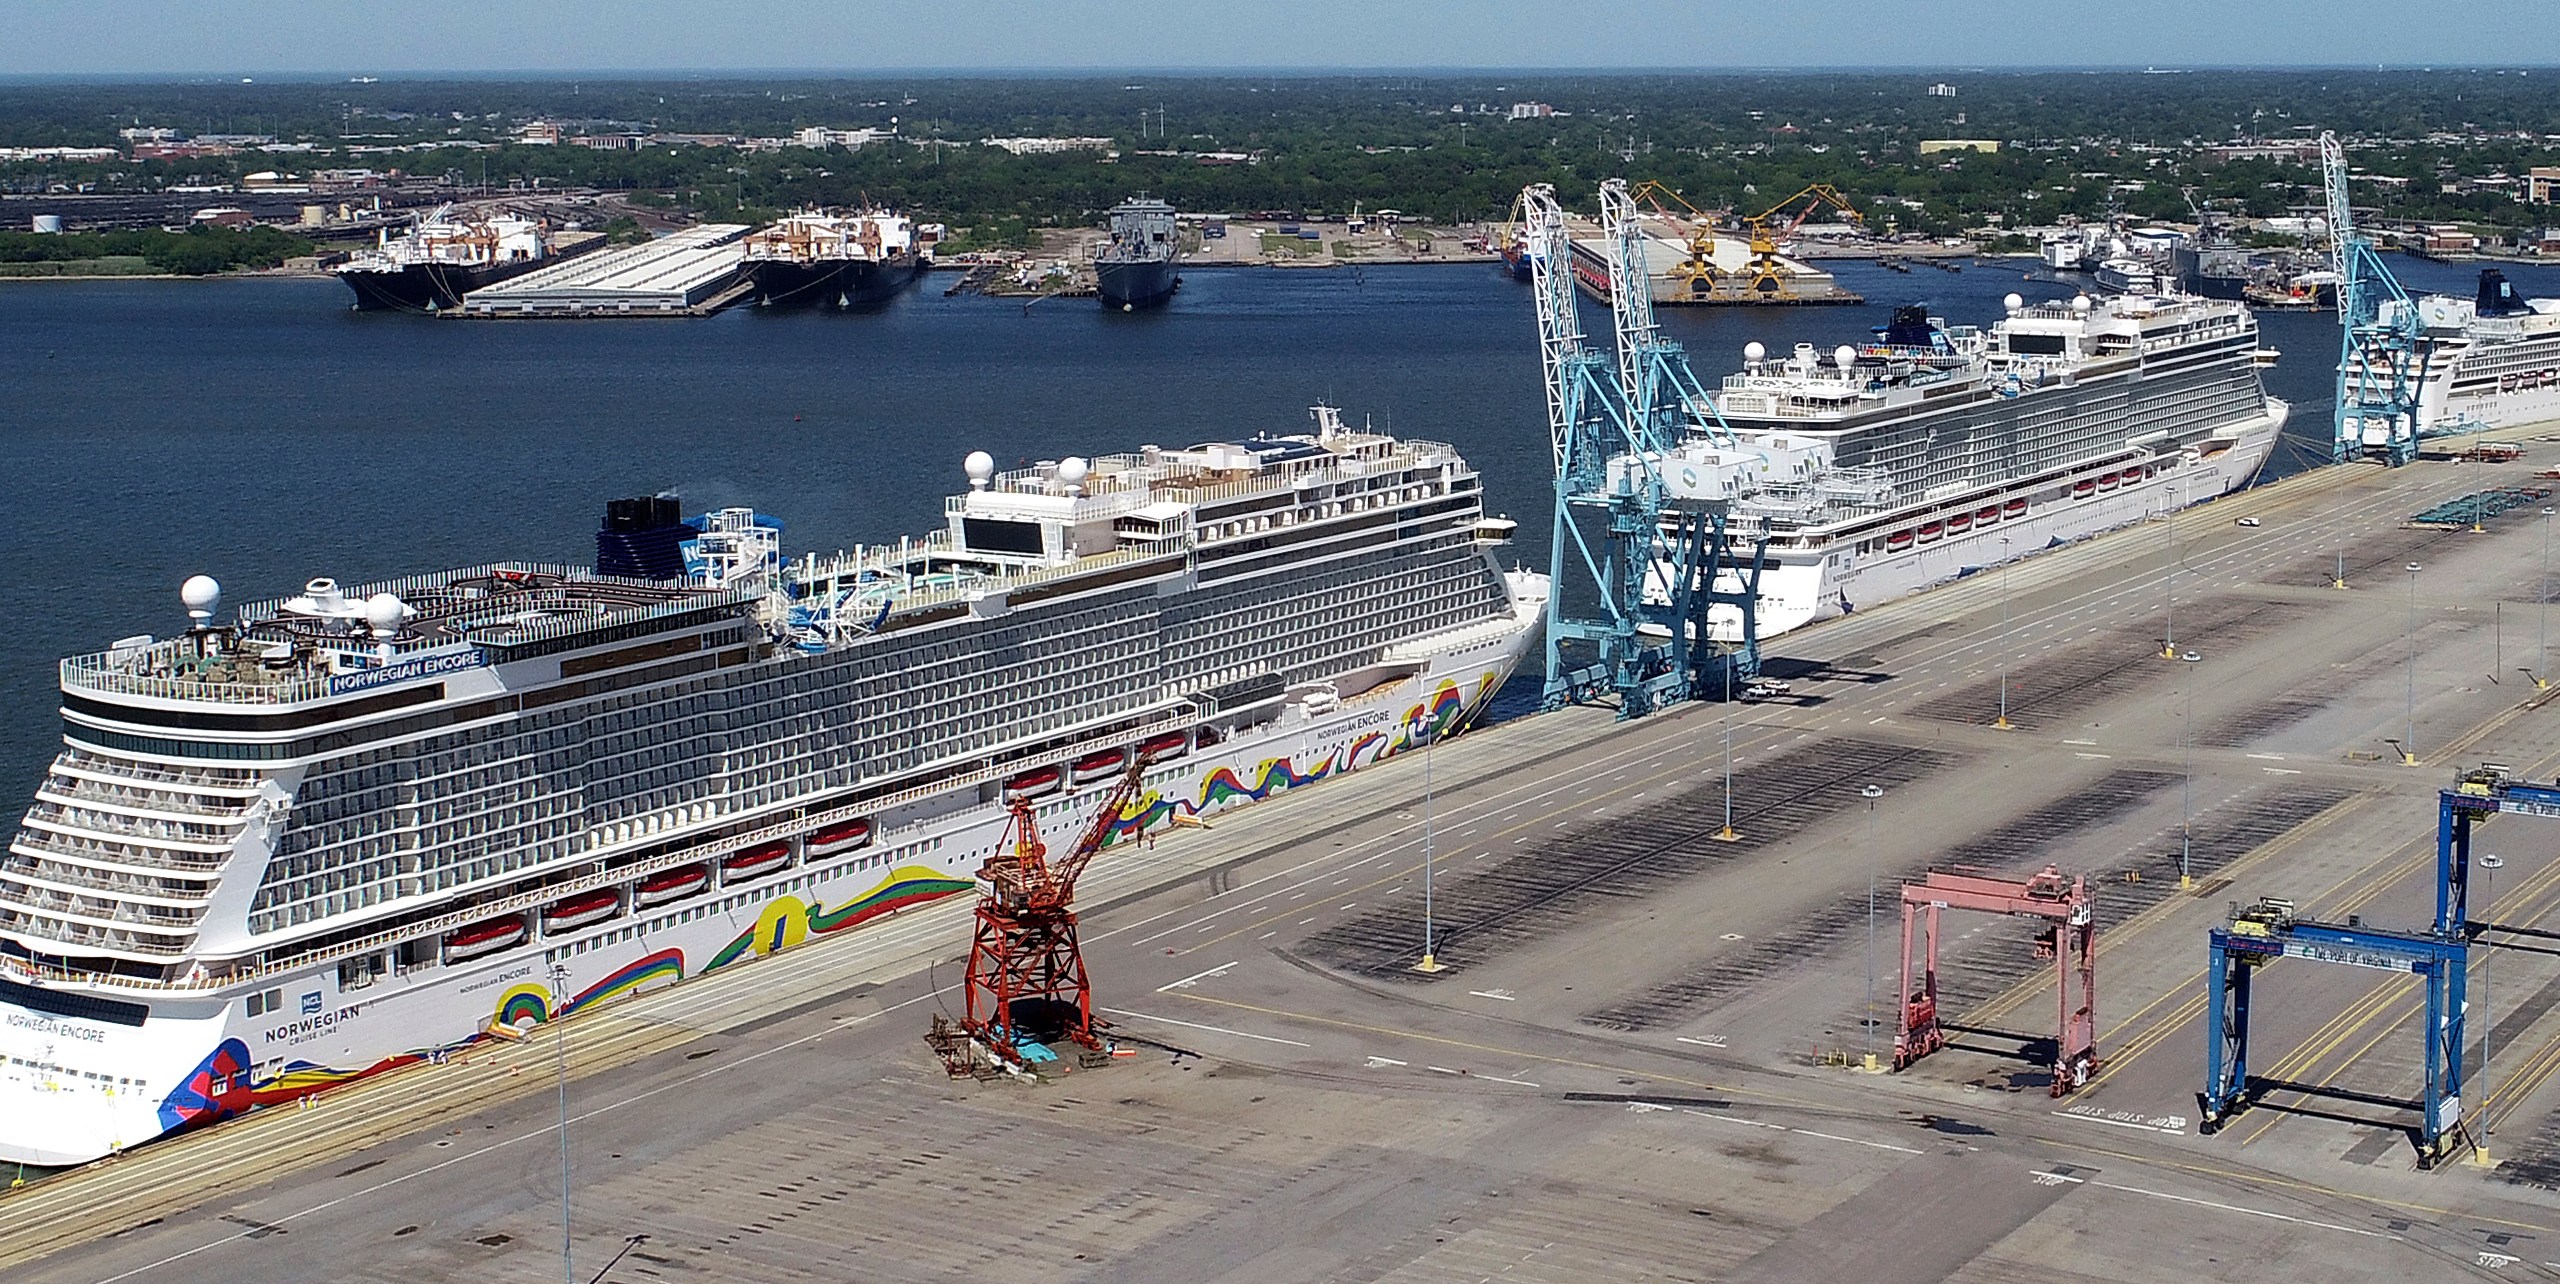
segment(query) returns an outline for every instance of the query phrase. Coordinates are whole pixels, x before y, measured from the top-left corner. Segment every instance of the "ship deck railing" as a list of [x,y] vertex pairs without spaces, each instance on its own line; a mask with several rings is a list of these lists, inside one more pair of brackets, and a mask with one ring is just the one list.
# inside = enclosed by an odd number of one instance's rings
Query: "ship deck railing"
[[[1188,730],[1197,719],[1197,710],[1183,704],[1148,722],[1033,752],[1021,751],[973,770],[944,776],[895,793],[776,822],[755,830],[709,840],[648,860],[555,883],[249,967],[174,978],[143,978],[63,968],[9,955],[0,955],[0,973],[103,988],[193,992],[219,989],[351,956],[374,952],[511,913],[524,913],[571,896],[628,884],[660,872],[706,861],[723,853],[812,833],[848,821],[886,813],[960,789],[1005,780],[1037,762],[1066,760],[1177,730]],[[592,847],[576,852],[571,863],[588,864],[610,853],[611,847]],[[661,839],[666,830],[639,833],[615,846],[643,844]],[[843,853],[844,858],[891,844],[886,831],[868,845]],[[160,954],[184,952],[136,949],[127,952]],[[710,824],[722,818],[715,814],[697,823]]]
[[229,858],[229,853],[209,854],[199,859],[177,859],[178,850],[118,841],[112,843],[68,838],[53,830],[22,829],[9,848],[12,852],[60,858],[125,869],[160,870],[196,876],[216,874]]
[[199,802],[190,797],[163,789],[135,788],[107,785],[84,777],[58,773],[50,776],[38,787],[39,798],[77,805],[85,804],[155,812],[167,812],[224,821],[237,820],[247,812],[247,805],[215,806]]

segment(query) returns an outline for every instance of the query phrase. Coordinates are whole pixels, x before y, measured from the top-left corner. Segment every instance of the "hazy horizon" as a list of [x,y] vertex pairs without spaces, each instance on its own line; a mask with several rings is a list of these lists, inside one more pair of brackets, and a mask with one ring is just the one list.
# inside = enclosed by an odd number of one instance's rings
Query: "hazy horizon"
[[[1587,0],[1568,12],[1537,0],[1314,0],[1254,7],[1175,0],[1132,6],[1093,0],[809,0],[762,23],[675,0],[567,0],[542,8],[471,4],[389,10],[351,0],[239,0],[218,9],[188,0],[20,0],[0,52],[0,77],[53,80],[390,77],[1028,75],[1739,73],[1850,71],[2040,71],[2424,69],[2536,69],[2560,62],[2560,32],[2517,22],[2514,5],[2458,0],[2432,7],[2422,30],[2409,29],[2406,5],[2378,0],[2270,0],[2244,7],[2208,0],[2157,0],[2102,28],[2056,20],[2056,9],[2037,0],[1975,0],[1956,21],[1952,8],[1881,10],[1869,0],[1803,0],[1791,7],[1713,9],[1680,0]],[[2104,63],[2055,57],[2104,50]],[[1358,50],[1394,50],[1394,58],[1344,56]]]

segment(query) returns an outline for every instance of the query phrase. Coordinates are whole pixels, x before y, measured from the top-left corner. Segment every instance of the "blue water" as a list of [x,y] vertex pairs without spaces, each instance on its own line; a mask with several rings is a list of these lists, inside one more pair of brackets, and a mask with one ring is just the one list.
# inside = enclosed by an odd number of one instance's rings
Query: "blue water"
[[[14,782],[31,782],[58,742],[53,661],[137,632],[173,633],[185,625],[175,586],[198,571],[218,577],[232,602],[288,592],[318,574],[356,581],[509,557],[587,561],[604,499],[675,488],[693,508],[745,503],[784,517],[789,550],[828,549],[933,529],[967,451],[986,448],[1002,463],[1301,428],[1319,398],[1383,429],[1456,443],[1485,475],[1489,509],[1522,518],[1521,559],[1543,563],[1548,459],[1529,293],[1488,266],[1194,271],[1169,309],[1132,315],[1105,313],[1088,301],[943,298],[938,277],[874,315],[732,312],[699,321],[470,322],[352,312],[334,281],[0,283],[0,507],[17,533],[0,607],[0,808]],[[1709,381],[1735,365],[1743,343],[1834,345],[1880,323],[1892,303],[1923,300],[1953,320],[1989,321],[2008,290],[2046,299],[2071,290],[1986,263],[1956,274],[1840,264],[1842,280],[1873,302],[1860,308],[1665,313]],[[2297,435],[2325,434],[2335,319],[2306,313],[2264,317],[2266,342],[2285,351],[2270,388],[2295,403]],[[2469,290],[2469,269],[2410,263],[2413,287]],[[2560,293],[2560,269],[2510,269],[2527,293]]]

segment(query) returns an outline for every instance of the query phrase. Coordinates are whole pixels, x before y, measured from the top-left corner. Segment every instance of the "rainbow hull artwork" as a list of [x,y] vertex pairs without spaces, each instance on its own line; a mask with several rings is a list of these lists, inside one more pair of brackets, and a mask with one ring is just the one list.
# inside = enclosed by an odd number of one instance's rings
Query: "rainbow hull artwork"
[[[818,856],[796,848],[789,861],[742,878],[715,872],[699,892],[655,906],[619,900],[608,918],[553,932],[532,918],[522,942],[461,964],[434,961],[361,978],[325,966],[263,977],[226,995],[158,1003],[136,1024],[13,1009],[0,1037],[0,1089],[20,1121],[5,1158],[33,1164],[71,1164],[401,1068],[446,1062],[504,1027],[516,1032],[822,940],[841,938],[902,912],[972,891],[977,864],[1000,837],[1008,812],[1000,788],[961,784],[873,816],[873,835],[858,848]],[[1513,622],[1379,675],[1356,697],[1324,689],[1295,693],[1257,724],[1195,737],[1147,771],[1144,792],[1114,819],[1111,844],[1277,797],[1356,771],[1473,724],[1530,647],[1540,603],[1524,600]],[[1070,783],[1037,803],[1044,824],[1085,822],[1107,782]],[[71,1070],[66,1044],[136,1069],[112,1082]]]

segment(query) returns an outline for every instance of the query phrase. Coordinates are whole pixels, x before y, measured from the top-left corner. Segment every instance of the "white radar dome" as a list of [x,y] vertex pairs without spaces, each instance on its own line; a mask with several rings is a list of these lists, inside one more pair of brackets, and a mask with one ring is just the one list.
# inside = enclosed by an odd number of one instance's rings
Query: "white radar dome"
[[1857,354],[1854,347],[1844,344],[1834,350],[1833,357],[1836,365],[1842,370],[1848,370],[1855,362]]
[[200,621],[209,620],[220,597],[220,586],[212,576],[198,574],[188,578],[181,584],[180,593],[181,599],[191,618]]
[[389,592],[379,592],[366,599],[364,606],[366,622],[377,635],[386,635],[396,631],[410,614],[409,609],[397,596]]
[[2071,306],[2074,312],[2080,314],[2087,314],[2093,306],[2089,296],[2082,294],[2074,297]]
[[2014,312],[2020,310],[2024,305],[2023,297],[2019,294],[2014,292],[2006,295],[2003,300],[2003,306],[2006,311]]
[[1748,342],[1743,350],[1743,355],[1746,362],[1755,363],[1765,360],[1767,353],[1766,346],[1757,341]]
[[983,489],[995,474],[995,463],[993,457],[987,452],[981,450],[968,453],[964,461],[964,470],[974,489]]
[[1056,470],[1057,479],[1072,491],[1078,489],[1090,473],[1090,463],[1082,457],[1070,456],[1060,462]]

